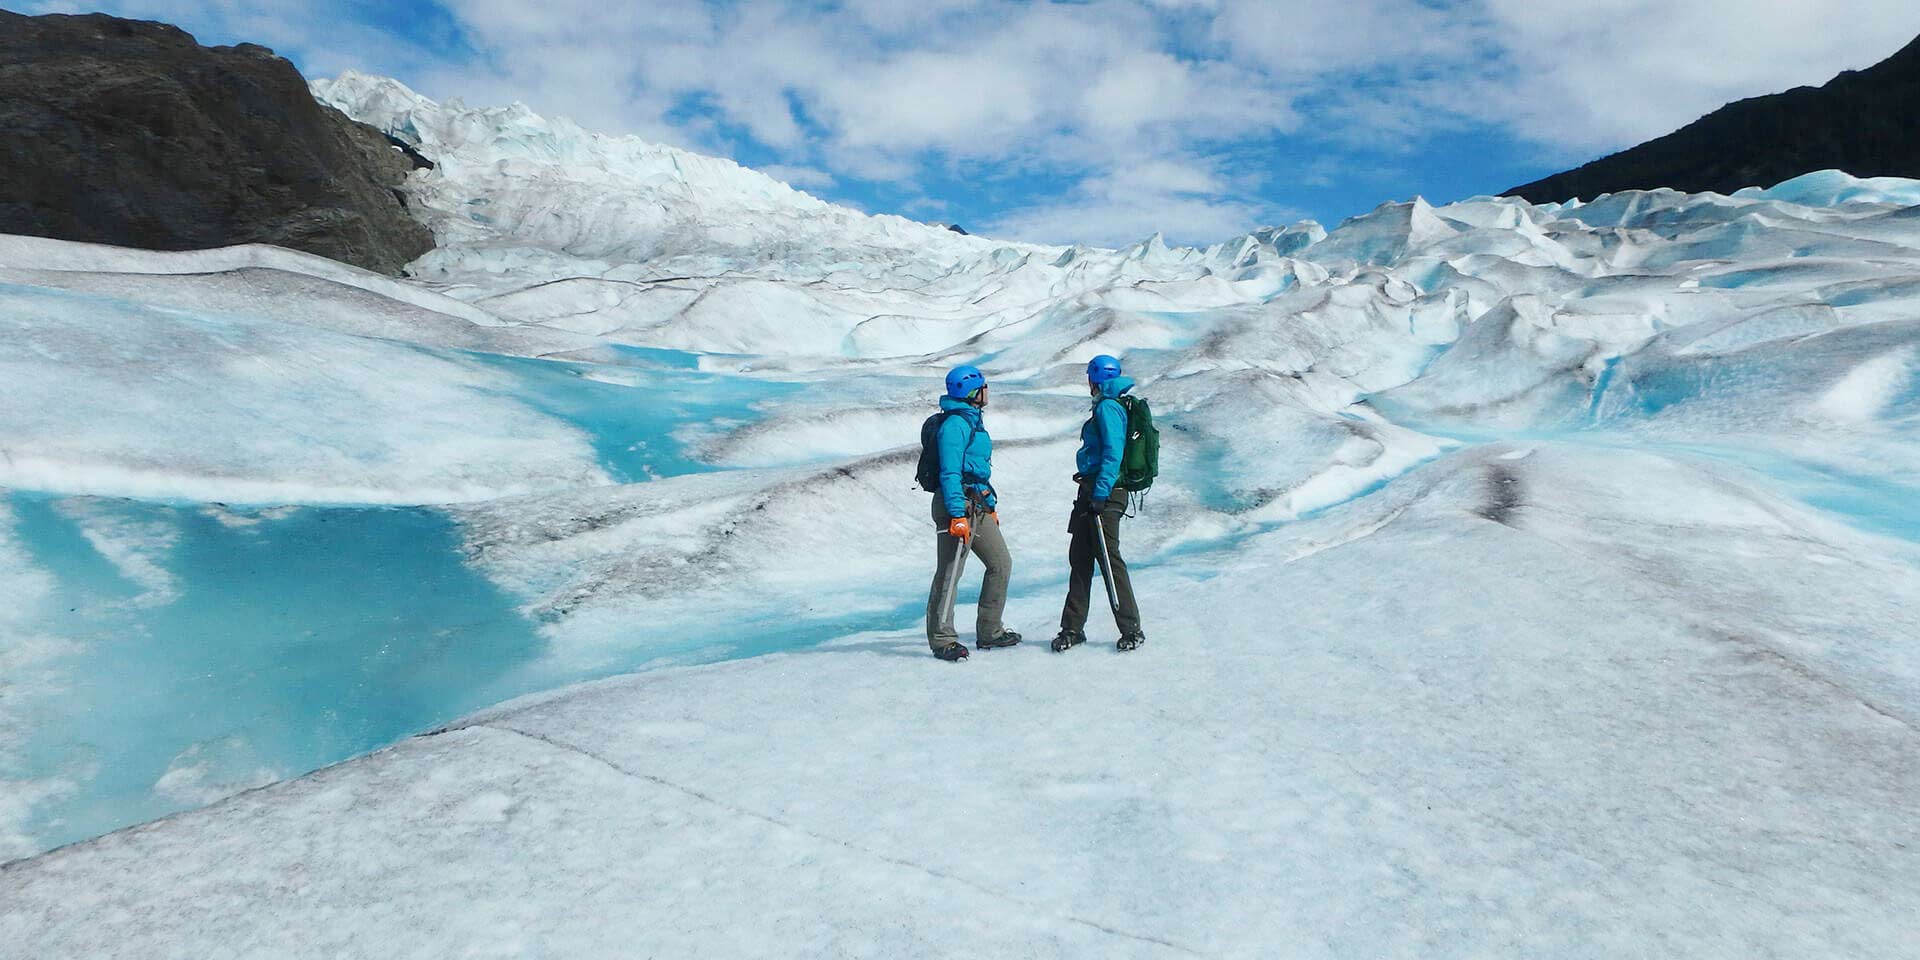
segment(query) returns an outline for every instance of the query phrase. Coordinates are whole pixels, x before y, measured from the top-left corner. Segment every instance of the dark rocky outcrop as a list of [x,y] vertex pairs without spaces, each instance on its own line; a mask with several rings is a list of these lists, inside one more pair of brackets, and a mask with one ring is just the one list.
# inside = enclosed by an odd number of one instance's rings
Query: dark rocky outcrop
[[1689,192],[1729,193],[1747,186],[1766,187],[1818,169],[1839,169],[1860,177],[1893,176],[1920,178],[1920,68],[1920,38],[1869,70],[1843,72],[1821,88],[1803,87],[1777,94],[1733,102],[1673,133],[1569,171],[1505,191],[1533,202],[1555,202],[1627,190],[1669,187]]
[[430,232],[408,215],[397,188],[416,163],[396,151],[381,133],[315,101],[294,65],[260,46],[202,47],[187,33],[169,25],[97,15],[28,17],[0,10],[0,232],[166,250],[194,249],[252,242],[277,244],[391,274],[433,246]]

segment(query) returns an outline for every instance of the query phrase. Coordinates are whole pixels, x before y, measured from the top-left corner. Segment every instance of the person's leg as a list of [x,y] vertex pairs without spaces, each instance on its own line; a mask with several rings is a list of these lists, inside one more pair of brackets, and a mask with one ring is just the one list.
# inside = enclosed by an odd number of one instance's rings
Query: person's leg
[[985,572],[977,609],[976,636],[978,640],[989,640],[999,635],[1004,628],[1003,617],[1011,568],[1011,558],[996,518],[991,514],[982,514],[974,525],[971,550],[982,562]]
[[1070,525],[1069,565],[1070,571],[1068,590],[1060,622],[1061,629],[1083,633],[1087,619],[1091,586],[1095,571],[1094,564],[1095,541],[1091,527],[1080,515],[1080,501],[1076,502]]
[[1101,521],[1107,544],[1109,568],[1114,584],[1117,603],[1116,620],[1122,636],[1130,636],[1142,633],[1139,613],[1130,581],[1128,567],[1122,555],[1120,528],[1125,509],[1125,501],[1109,501],[1101,514]]
[[964,564],[964,549],[958,549],[960,541],[941,529],[936,536],[937,562],[930,590],[926,614],[926,630],[930,648],[936,651],[959,641],[953,622],[953,611],[960,569]]

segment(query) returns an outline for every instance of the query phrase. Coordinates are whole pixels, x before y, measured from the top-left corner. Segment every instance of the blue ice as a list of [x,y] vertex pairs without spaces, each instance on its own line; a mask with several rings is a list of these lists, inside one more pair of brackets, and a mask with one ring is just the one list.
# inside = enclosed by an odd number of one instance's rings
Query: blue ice
[[517,385],[506,395],[547,415],[567,422],[590,436],[601,466],[618,482],[627,483],[706,471],[714,468],[689,456],[676,432],[686,425],[722,421],[745,424],[760,419],[759,406],[795,392],[798,385],[737,375],[697,373],[698,355],[663,349],[621,348],[622,355],[638,363],[606,365],[474,353],[467,356],[513,375]]
[[[588,672],[553,667],[539,633],[503,592],[466,563],[461,536],[447,514],[435,509],[322,506],[239,508],[0,491],[15,518],[13,536],[58,586],[45,630],[71,641],[75,652],[50,664],[65,686],[55,695],[26,694],[28,740],[0,778],[70,781],[75,791],[37,809],[26,829],[47,846],[79,840],[204,802],[233,788],[291,776],[361,754],[512,696],[638,668],[665,657],[697,662],[787,649],[876,624],[871,614],[801,625],[721,624],[681,637],[656,634]],[[757,420],[759,404],[796,389],[791,383],[697,372],[697,355],[635,348],[599,366],[465,352],[461,357],[511,374],[510,396],[589,434],[604,468],[618,481],[631,482],[713,469],[691,457],[676,432],[690,423]],[[166,541],[143,545],[174,585],[165,603],[140,603],[146,585],[134,583],[85,537],[87,523],[171,531]]]
[[[52,663],[60,689],[29,691],[8,709],[26,711],[28,738],[0,779],[71,782],[75,791],[37,809],[25,829],[48,848],[196,806],[235,789],[291,777],[373,750],[512,697],[659,664],[711,662],[804,647],[851,633],[896,626],[921,605],[847,610],[815,619],[724,620],[647,633],[645,640],[588,667],[559,662],[517,603],[466,563],[460,533],[447,514],[432,508],[334,507],[239,509],[117,500],[74,499],[16,492],[4,495],[15,520],[13,536],[57,583],[47,630],[73,642],[74,653]],[[144,590],[90,544],[76,513],[93,522],[133,521],[175,533],[156,559],[174,579],[173,599],[157,606],[136,602]]]
[[77,652],[54,664],[65,681],[57,695],[31,699],[33,723],[16,776],[75,779],[79,790],[28,826],[49,845],[80,839],[196,804],[189,796],[165,796],[154,787],[177,757],[207,766],[188,794],[215,784],[296,774],[373,749],[517,692],[516,670],[539,656],[543,642],[507,596],[463,562],[460,536],[444,513],[425,508],[305,508],[249,514],[131,501],[84,501],[90,516],[160,525],[178,534],[159,560],[176,580],[172,602],[151,606],[132,602],[142,590],[96,551],[55,498],[18,492],[8,495],[18,540],[57,583],[54,609],[67,612],[47,627],[77,642]]

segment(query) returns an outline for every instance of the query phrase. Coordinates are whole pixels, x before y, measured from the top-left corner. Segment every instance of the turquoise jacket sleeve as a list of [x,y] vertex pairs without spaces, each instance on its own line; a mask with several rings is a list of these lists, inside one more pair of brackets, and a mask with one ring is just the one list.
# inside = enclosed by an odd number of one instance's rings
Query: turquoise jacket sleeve
[[1093,503],[1097,506],[1105,502],[1110,496],[1119,474],[1125,447],[1127,426],[1127,415],[1119,400],[1105,398],[1094,407],[1095,434],[1099,443],[1095,480],[1091,494]]
[[964,517],[967,513],[967,503],[963,487],[963,472],[966,450],[973,431],[962,415],[950,415],[941,423],[936,436],[939,465],[939,484],[942,501],[950,518]]

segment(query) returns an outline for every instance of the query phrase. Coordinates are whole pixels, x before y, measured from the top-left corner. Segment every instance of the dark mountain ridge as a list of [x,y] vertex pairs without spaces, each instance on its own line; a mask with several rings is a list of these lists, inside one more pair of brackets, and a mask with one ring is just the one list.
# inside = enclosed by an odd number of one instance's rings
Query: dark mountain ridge
[[1536,203],[1593,198],[1603,193],[1669,187],[1688,192],[1710,191],[1727,194],[1748,186],[1768,187],[1812,171],[1837,168],[1859,177],[1888,176],[1920,178],[1920,47],[1920,37],[1871,69],[1843,72],[1822,87],[1799,87],[1785,92],[1733,102],[1668,135],[1562,173],[1504,191]]
[[289,247],[390,274],[433,247],[431,233],[410,216],[396,189],[414,165],[376,131],[316,102],[294,65],[261,46],[204,47],[176,26],[97,15],[31,17],[0,11],[0,232],[155,249],[184,250],[253,242]]

